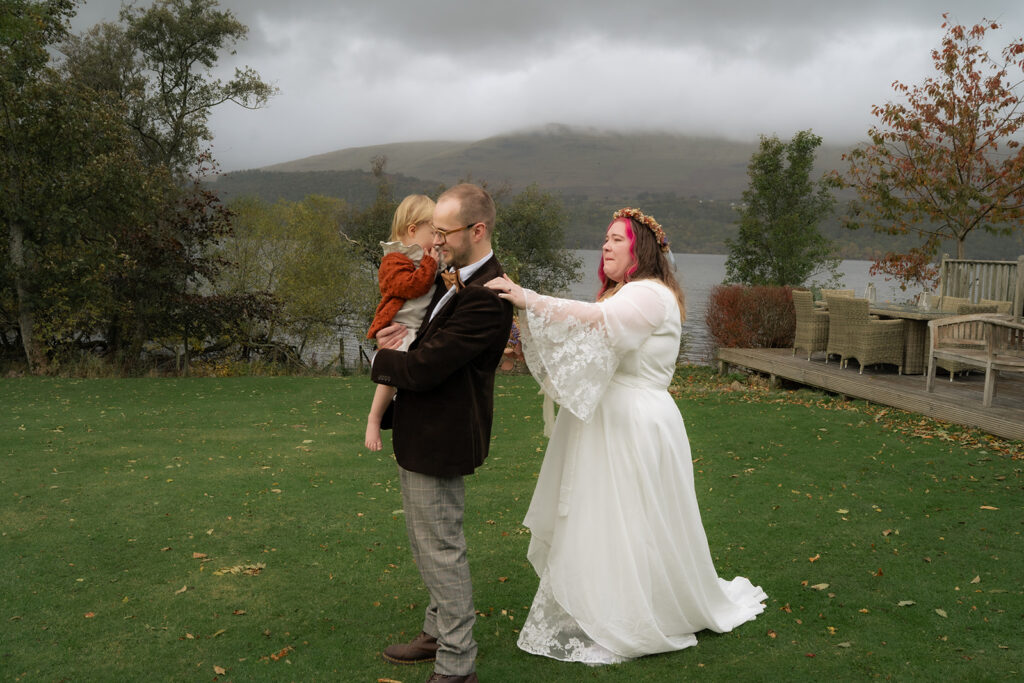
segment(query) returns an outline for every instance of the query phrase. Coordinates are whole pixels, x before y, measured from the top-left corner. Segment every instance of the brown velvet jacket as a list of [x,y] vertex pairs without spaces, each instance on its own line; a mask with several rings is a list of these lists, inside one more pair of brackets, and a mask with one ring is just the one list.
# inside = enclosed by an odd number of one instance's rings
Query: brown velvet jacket
[[[488,453],[493,415],[493,392],[495,372],[508,340],[512,319],[512,305],[481,285],[503,273],[501,266],[493,256],[469,278],[464,289],[455,294],[431,320],[428,313],[409,352],[381,349],[375,355],[371,375],[374,382],[398,387],[397,396],[390,409],[395,453],[399,465],[410,471],[441,477],[468,475],[482,464]],[[446,291],[441,284],[436,291],[432,308]]]

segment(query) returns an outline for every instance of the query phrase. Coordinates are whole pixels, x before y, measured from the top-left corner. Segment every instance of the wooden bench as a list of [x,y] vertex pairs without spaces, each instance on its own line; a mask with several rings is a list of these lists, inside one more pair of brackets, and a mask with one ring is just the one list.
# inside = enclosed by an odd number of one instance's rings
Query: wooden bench
[[937,360],[950,360],[983,370],[985,374],[983,401],[985,407],[991,406],[995,389],[995,375],[997,371],[1024,372],[1024,319],[998,314],[973,314],[936,319],[928,322],[930,334],[928,371],[926,389],[931,393],[934,389],[934,380]]

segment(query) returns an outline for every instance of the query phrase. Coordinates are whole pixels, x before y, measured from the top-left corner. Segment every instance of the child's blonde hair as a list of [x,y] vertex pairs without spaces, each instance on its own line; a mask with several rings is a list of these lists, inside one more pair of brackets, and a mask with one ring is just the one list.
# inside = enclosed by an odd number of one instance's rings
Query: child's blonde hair
[[393,218],[390,241],[397,241],[402,239],[406,236],[409,226],[431,220],[436,203],[430,197],[420,194],[406,196],[397,207]]

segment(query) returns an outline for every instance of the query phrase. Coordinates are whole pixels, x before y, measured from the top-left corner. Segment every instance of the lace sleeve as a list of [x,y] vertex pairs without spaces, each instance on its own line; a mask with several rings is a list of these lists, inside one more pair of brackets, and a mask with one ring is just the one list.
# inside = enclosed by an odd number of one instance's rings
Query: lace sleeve
[[526,289],[525,323],[521,330],[525,360],[531,372],[548,396],[582,420],[589,420],[616,370],[623,353],[637,348],[664,319],[666,308],[662,297],[643,282],[627,284],[612,298],[600,303],[589,303],[538,295]]

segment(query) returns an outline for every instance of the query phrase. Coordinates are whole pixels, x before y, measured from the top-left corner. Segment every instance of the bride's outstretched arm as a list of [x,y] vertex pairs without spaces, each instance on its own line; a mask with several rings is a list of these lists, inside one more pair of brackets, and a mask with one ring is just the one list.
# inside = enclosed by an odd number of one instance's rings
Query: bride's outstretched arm
[[664,319],[666,312],[665,300],[655,289],[658,285],[646,280],[623,288],[614,296],[604,302],[592,303],[539,295],[517,285],[506,277],[493,280],[486,284],[526,313],[519,320],[527,366],[549,396],[583,420],[589,419],[616,369],[623,353],[638,347]]
[[667,313],[664,297],[658,295],[654,288],[660,286],[649,280],[639,281],[603,302],[587,302],[541,295],[518,285],[506,276],[489,281],[485,286],[498,292],[499,297],[509,300],[517,309],[527,309],[528,318],[540,319],[547,323],[571,323],[588,328],[591,332],[607,337],[617,350],[623,351],[635,348],[661,324]]

